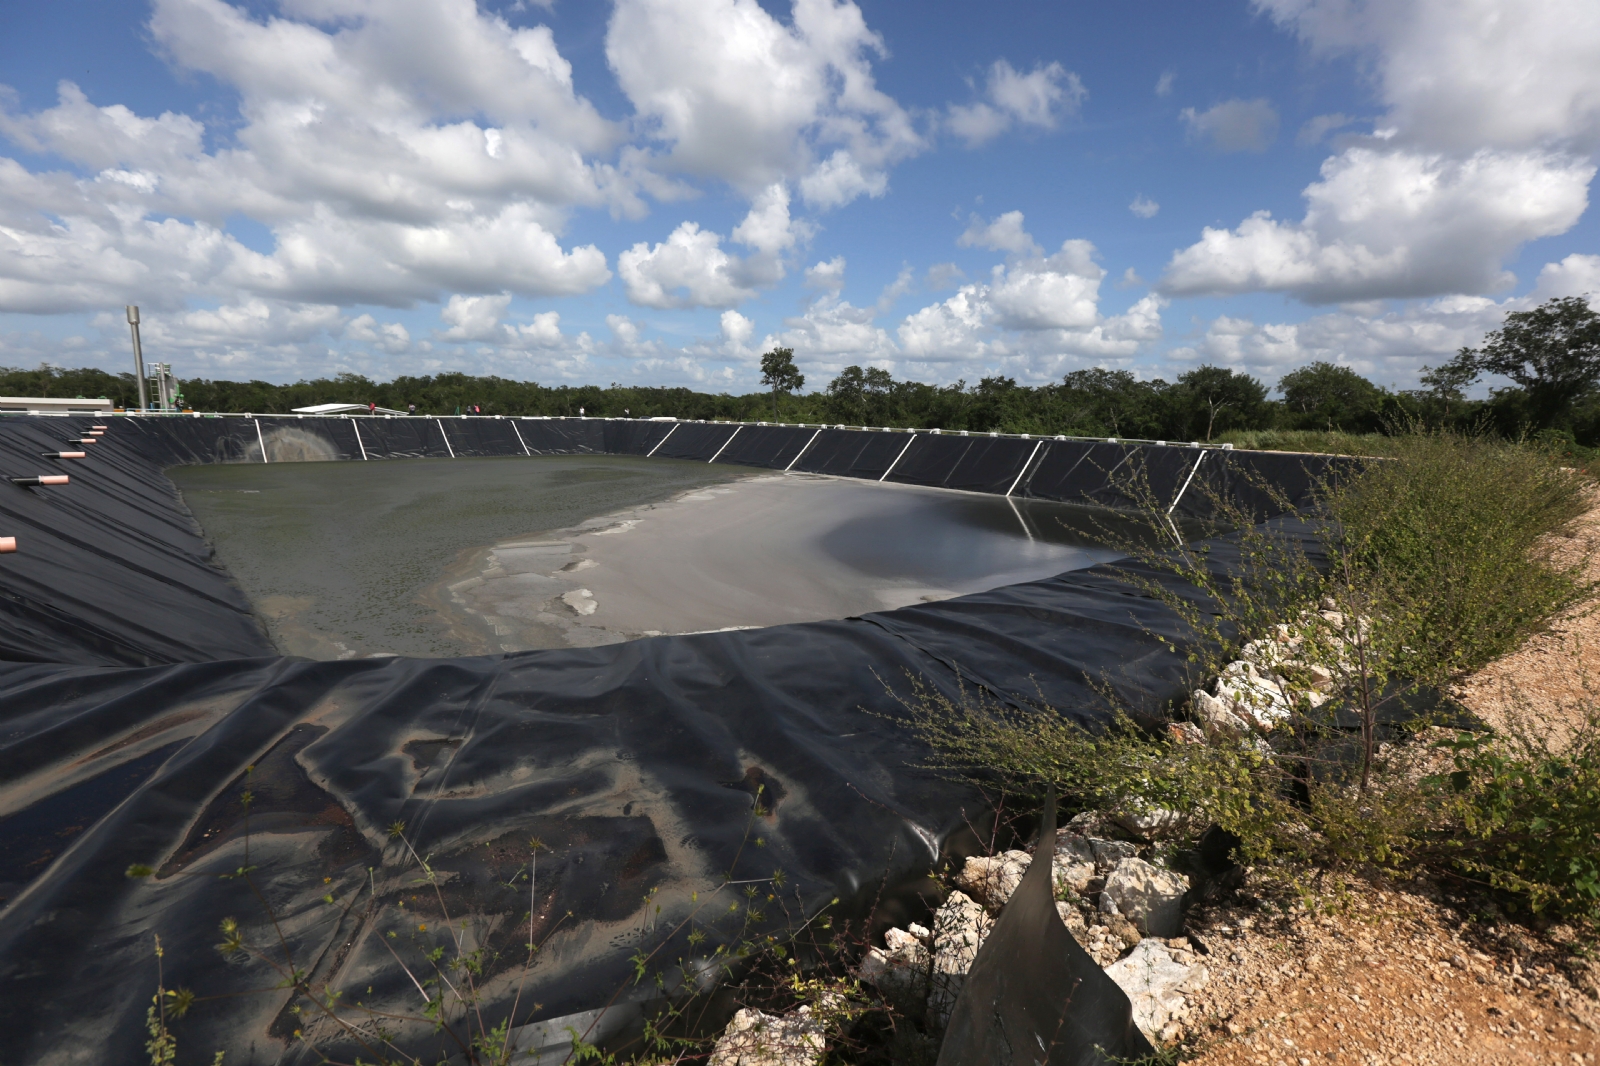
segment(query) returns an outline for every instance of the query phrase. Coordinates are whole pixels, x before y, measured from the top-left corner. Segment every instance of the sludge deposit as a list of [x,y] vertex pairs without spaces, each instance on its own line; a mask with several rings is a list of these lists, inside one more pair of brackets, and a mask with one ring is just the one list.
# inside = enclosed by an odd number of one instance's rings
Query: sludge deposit
[[[365,987],[364,1002],[401,1013],[416,997],[390,943],[425,952],[439,935],[391,828],[442,873],[440,896],[456,914],[473,914],[480,945],[509,959],[528,934],[546,947],[520,986],[510,962],[485,974],[485,1008],[505,1013],[519,995],[540,1005],[530,1023],[583,1014],[609,1002],[646,1008],[659,990],[629,984],[640,945],[695,968],[726,931],[667,934],[725,874],[748,881],[780,879],[789,914],[913,914],[928,867],[973,847],[967,827],[984,809],[975,792],[921,768],[928,754],[894,724],[898,706],[884,684],[912,676],[947,696],[972,683],[1003,699],[1038,699],[1087,721],[1100,712],[1092,684],[1107,676],[1131,706],[1157,709],[1183,689],[1182,663],[1157,638],[1184,644],[1182,627],[1100,564],[979,592],[905,581],[909,605],[840,619],[472,657],[283,658],[160,471],[174,465],[323,458],[370,464],[380,459],[555,455],[624,455],[983,493],[1025,517],[1038,500],[1126,507],[1115,472],[1134,464],[1175,518],[1204,517],[1205,487],[1266,507],[1251,478],[1297,497],[1311,481],[1305,458],[1115,443],[710,424],[518,419],[116,419],[63,486],[9,491],[0,514],[20,548],[0,566],[0,715],[5,723],[0,794],[0,978],[8,992],[0,1009],[26,1060],[139,1061],[145,1012],[157,981],[152,935],[167,944],[162,982],[216,997],[184,1021],[188,1047],[227,1050],[229,1063],[296,1061],[290,1034],[303,1022],[283,992],[240,996],[272,982],[212,950],[226,917],[260,940],[272,925],[244,882],[216,877],[249,862],[292,955],[327,981]],[[39,458],[85,430],[74,419],[20,418],[0,423],[0,460],[20,474],[67,463]],[[400,1037],[420,1055],[450,1052],[425,1025]],[[519,881],[533,837],[542,845],[536,879]],[[134,865],[154,868],[144,880],[123,876]],[[747,848],[754,816],[763,846]],[[239,794],[255,793],[247,822]],[[328,1048],[346,1037],[319,1030]],[[1227,565],[1226,539],[1211,554]]]

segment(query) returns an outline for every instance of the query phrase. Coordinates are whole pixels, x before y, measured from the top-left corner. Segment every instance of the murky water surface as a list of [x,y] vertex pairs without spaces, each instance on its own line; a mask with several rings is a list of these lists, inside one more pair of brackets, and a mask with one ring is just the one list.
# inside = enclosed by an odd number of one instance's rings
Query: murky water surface
[[280,649],[324,659],[377,654],[445,656],[604,643],[652,634],[841,617],[1052,575],[1113,557],[1102,542],[1106,517],[1063,505],[657,459],[602,456],[205,466],[169,470],[229,570],[250,597]]
[[583,519],[738,478],[750,471],[690,462],[603,456],[217,465],[169,469],[224,564],[256,606],[276,644],[287,653],[326,659],[383,652],[419,656],[453,656],[490,651],[454,632],[450,621],[420,602],[425,591],[475,550],[497,541],[572,525]]

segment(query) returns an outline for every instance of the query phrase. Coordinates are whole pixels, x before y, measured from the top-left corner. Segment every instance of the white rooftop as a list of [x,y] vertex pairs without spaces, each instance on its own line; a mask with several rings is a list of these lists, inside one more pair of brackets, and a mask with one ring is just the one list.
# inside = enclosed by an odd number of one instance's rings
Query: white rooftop
[[[322,415],[355,412],[366,413],[369,409],[367,404],[341,403],[328,403],[292,409],[292,413],[303,414]],[[377,407],[375,413],[390,415],[404,415],[406,412]]]
[[50,411],[85,410],[112,411],[114,404],[110,399],[14,397],[0,397],[0,409],[9,410]]

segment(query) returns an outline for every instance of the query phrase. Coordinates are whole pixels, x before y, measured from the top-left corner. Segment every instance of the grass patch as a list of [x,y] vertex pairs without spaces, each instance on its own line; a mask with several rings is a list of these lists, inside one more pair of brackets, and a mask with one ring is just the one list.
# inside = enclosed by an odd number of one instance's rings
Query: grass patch
[[1382,434],[1354,434],[1336,431],[1292,430],[1267,429],[1263,430],[1238,430],[1219,435],[1216,439],[1220,443],[1232,443],[1237,449],[1365,456],[1381,456],[1390,454],[1390,438]]

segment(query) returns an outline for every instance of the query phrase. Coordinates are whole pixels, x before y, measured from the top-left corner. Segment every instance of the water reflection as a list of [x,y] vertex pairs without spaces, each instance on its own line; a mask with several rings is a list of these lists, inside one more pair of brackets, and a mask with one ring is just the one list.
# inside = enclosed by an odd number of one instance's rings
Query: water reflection
[[1077,569],[1121,555],[1105,545],[1108,526],[1123,534],[1133,532],[1129,524],[1105,513],[1056,503],[1015,498],[888,490],[880,495],[880,507],[843,521],[821,537],[821,548],[836,561],[863,574],[957,586],[981,579],[991,585]]

